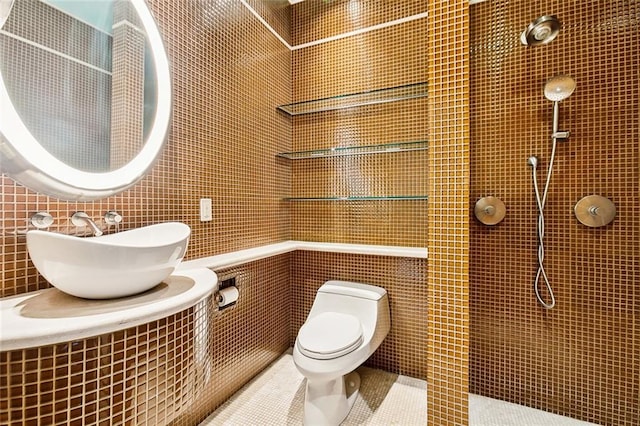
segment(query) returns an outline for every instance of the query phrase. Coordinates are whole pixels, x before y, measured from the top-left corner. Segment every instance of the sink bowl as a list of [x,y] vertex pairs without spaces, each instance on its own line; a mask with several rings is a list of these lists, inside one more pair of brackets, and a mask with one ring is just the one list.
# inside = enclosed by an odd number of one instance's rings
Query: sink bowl
[[190,234],[189,226],[176,222],[168,222],[125,231],[104,236],[83,238],[39,230],[32,230],[27,233],[27,247],[31,258],[36,268],[53,286],[70,295],[90,299],[109,299],[129,296],[149,290],[160,283],[171,274],[182,259],[186,251]]

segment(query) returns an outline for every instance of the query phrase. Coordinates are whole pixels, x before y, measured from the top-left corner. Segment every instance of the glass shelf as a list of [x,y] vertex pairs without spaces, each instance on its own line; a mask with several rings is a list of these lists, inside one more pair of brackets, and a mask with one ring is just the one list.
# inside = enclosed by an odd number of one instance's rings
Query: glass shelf
[[428,196],[424,195],[417,196],[357,196],[335,197],[292,197],[284,198],[285,201],[357,201],[397,201],[420,200],[428,200]]
[[384,89],[375,90],[353,94],[340,95],[338,96],[283,105],[276,108],[292,116],[327,111],[343,109],[368,105],[398,101],[408,99],[424,97],[428,94],[426,82],[407,85]]
[[337,147],[326,149],[302,151],[277,153],[276,156],[294,160],[316,158],[336,157],[341,156],[389,153],[411,151],[428,150],[428,141],[418,141],[416,142],[411,142],[395,143],[363,146]]

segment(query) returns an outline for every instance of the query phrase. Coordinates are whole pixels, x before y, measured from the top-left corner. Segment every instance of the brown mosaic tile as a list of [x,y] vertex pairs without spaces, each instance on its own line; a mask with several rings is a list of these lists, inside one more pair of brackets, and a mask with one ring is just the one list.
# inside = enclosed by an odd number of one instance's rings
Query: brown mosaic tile
[[[2,175],[0,277],[3,297],[48,286],[29,263],[23,237],[12,232],[26,229],[29,215],[43,209],[57,217],[53,230],[67,230],[72,211],[85,210],[98,220],[106,210],[117,210],[125,216],[125,228],[178,219],[193,227],[189,259],[291,238],[423,246],[429,232],[429,293],[422,296],[429,313],[429,424],[465,424],[467,379],[475,392],[605,424],[637,424],[640,394],[637,316],[640,233],[637,217],[639,198],[637,2],[555,2],[493,1],[471,6],[471,62],[468,56],[466,2],[431,3],[429,18],[290,53],[238,3],[149,1],[163,32],[173,69],[175,111],[167,150],[149,177],[122,195],[95,202],[62,202],[30,191]],[[7,385],[0,399],[19,408],[3,411],[1,420],[27,418],[49,423],[107,418],[130,422],[167,418],[166,409],[188,403],[178,393],[164,397],[182,386],[137,357],[162,338],[151,326],[117,338],[111,351],[116,357],[100,356],[103,341],[93,339],[75,347],[55,346],[17,354],[0,368]],[[541,312],[532,297],[530,285],[535,266],[535,213],[526,156],[547,154],[550,107],[540,94],[545,79],[562,71],[578,80],[578,91],[562,105],[562,125],[573,131],[568,145],[560,145],[547,213],[547,263],[560,305],[553,312]],[[314,117],[290,118],[276,112],[274,105],[303,100],[430,80],[428,107],[418,100]],[[356,157],[289,164],[274,156],[276,152],[351,144],[409,141],[428,131],[431,146],[422,172],[413,160]],[[424,2],[406,1],[397,10],[373,1],[364,5],[362,21],[346,21],[347,2],[308,2],[293,9],[303,20],[320,12],[327,20],[307,35],[292,27],[292,40],[312,40],[424,11]],[[335,194],[349,187],[331,180],[339,170],[362,177],[358,190],[371,183],[381,193],[390,187],[417,190],[428,180],[430,201],[403,205],[390,202],[335,204],[284,203],[280,197],[298,194]],[[591,192],[611,197],[619,208],[615,223],[604,229],[584,229],[568,214],[575,201]],[[565,24],[556,42],[537,49],[520,47],[517,36],[534,17],[553,11]],[[240,370],[222,356],[219,372],[225,375],[223,395],[229,395],[280,349],[256,350],[263,343],[256,340],[242,351],[261,361]],[[471,234],[467,231],[470,207],[482,195],[499,195],[507,204],[507,220],[492,230],[471,221]],[[418,371],[426,365],[426,356],[401,357],[422,345],[418,329],[377,361],[385,368]],[[32,380],[33,359],[43,358],[39,389],[44,397],[34,412],[32,396],[20,397],[21,380]],[[381,261],[348,257],[339,271],[364,282],[368,276],[359,264],[380,272]],[[329,268],[325,258],[307,265],[317,275],[296,295],[307,304]],[[196,216],[199,197],[214,198],[214,222],[202,224]],[[167,402],[160,405],[150,389],[125,382],[127,369],[148,381]],[[112,396],[100,393],[101,377],[107,365],[116,370]],[[217,402],[204,402],[174,422],[190,424]],[[85,411],[77,411],[78,377],[86,378]],[[397,166],[407,167],[408,179],[387,175]],[[277,28],[285,24],[280,8],[269,21]],[[468,237],[471,242],[469,287],[465,271]],[[68,378],[70,358],[83,367]],[[25,376],[9,373],[7,365],[19,365]],[[472,145],[465,101],[470,98]],[[233,332],[234,318],[217,332]],[[470,194],[466,193],[469,163],[472,169]],[[253,321],[269,314],[246,313]],[[404,284],[395,282],[390,287],[395,294]],[[470,342],[467,328],[470,290]],[[252,2],[256,9],[276,7]],[[191,333],[188,319],[179,326]],[[400,316],[414,305],[397,308]],[[470,80],[471,96],[466,95],[466,79]],[[169,324],[156,326],[171,333]],[[143,347],[134,344],[139,334]]]
[[426,12],[426,3],[422,0],[396,0],[392,2],[384,1],[360,1],[340,0],[326,1],[308,0],[292,6],[292,30],[294,45],[298,45],[366,28]]
[[[636,425],[640,422],[640,354],[637,319],[640,305],[640,224],[637,211],[640,205],[639,134],[639,7],[636,1],[564,2],[491,1],[471,6],[471,165],[470,207],[480,196],[491,195],[501,198],[507,206],[506,220],[493,228],[486,227],[471,218],[470,289],[470,391],[599,424]],[[560,128],[572,131],[568,142],[559,142],[545,212],[545,267],[558,303],[553,310],[545,310],[536,300],[532,288],[536,270],[536,209],[530,166],[525,162],[530,155],[538,155],[540,164],[539,182],[542,186],[551,153],[552,104],[543,97],[543,86],[548,79],[559,74],[571,75],[578,85],[574,94],[560,104]],[[610,197],[619,211],[613,223],[603,228],[585,228],[573,216],[573,205],[589,193]],[[557,15],[563,26],[555,41],[540,47],[522,47],[519,35],[533,19],[545,14]]]
[[196,425],[245,383],[282,354],[289,346],[289,316],[291,299],[289,289],[289,258],[287,254],[216,272],[222,279],[233,276],[240,291],[240,298],[235,306],[219,311],[211,297],[192,308],[166,318],[133,328],[81,340],[29,349],[0,352],[0,422],[4,425],[45,424],[159,424]]
[[207,314],[207,304],[203,302],[196,307],[149,324],[88,339],[29,349],[0,352],[0,407],[0,420],[5,425],[42,424],[114,424],[171,421],[178,413],[184,399],[192,399],[193,387],[205,379],[200,360],[194,358],[198,351],[211,351],[206,339],[197,341],[206,343],[207,347],[196,347],[195,324]]
[[[428,81],[425,63],[426,52],[423,39],[414,37],[418,34],[425,34],[427,30],[425,18],[414,21],[315,46],[293,51],[293,101],[296,102],[386,88]],[[294,150],[297,143],[294,139]]]
[[[125,228],[166,220],[181,220],[189,224],[193,231],[188,259],[289,239],[291,232],[322,242],[326,228],[308,235],[305,223],[312,223],[318,216],[299,210],[310,206],[285,204],[279,197],[291,194],[291,177],[307,173],[302,164],[287,165],[273,154],[303,147],[335,147],[334,131],[342,132],[342,143],[360,145],[424,140],[428,129],[427,103],[420,99],[326,115],[324,120],[291,119],[275,111],[275,105],[291,102],[291,55],[237,2],[225,3],[152,1],[151,5],[160,25],[173,65],[175,110],[167,150],[151,175],[131,190],[119,196],[93,203],[61,202],[29,191],[3,177],[3,224],[24,230],[31,211],[47,209],[58,218],[54,230],[68,230],[66,219],[74,210],[86,210],[97,219],[106,210],[119,210],[126,218]],[[293,60],[296,100],[383,88],[426,81],[426,53],[414,34],[426,32],[426,20],[419,20],[299,52]],[[370,362],[387,369],[424,377],[426,365],[424,315],[414,312],[414,297],[426,301],[424,284],[425,260],[346,256],[341,261],[343,277],[365,282],[374,269],[376,280],[393,292],[397,328]],[[330,194],[348,181],[327,187],[327,179],[337,167],[348,171],[352,177],[362,174],[358,194],[373,185],[375,193],[393,195],[422,194],[426,184],[428,155],[423,151],[413,156],[401,153],[329,160],[319,174],[296,180],[295,193],[318,189],[318,194]],[[348,232],[330,240],[336,241],[425,246],[427,201],[334,204],[330,207]],[[111,396],[96,396],[97,418],[108,414],[112,405],[124,422],[159,421],[174,406],[189,404],[190,393],[175,402],[161,402],[167,387],[165,377],[158,377],[153,361],[151,369],[138,371],[149,384],[139,388],[130,383],[116,386],[122,396],[112,403]],[[265,344],[249,339],[248,346],[224,346],[224,353],[234,354],[238,360],[263,360],[236,369],[226,356],[220,356],[222,388],[210,393],[214,397],[184,411],[173,422],[189,424],[227,397],[282,349],[263,350]],[[47,286],[29,265],[22,236],[3,235],[3,246],[14,249],[3,261],[4,291],[7,295]],[[424,11],[424,3],[404,2],[401,8],[374,8],[362,24],[332,28],[340,32]],[[214,223],[202,224],[197,220],[197,198],[208,195],[214,199]],[[230,342],[244,341],[246,329],[223,323],[215,334],[241,333]],[[268,313],[246,313],[252,321],[263,320]],[[355,55],[363,42],[371,46],[366,55]],[[144,353],[144,349],[130,348],[128,357]],[[312,270],[327,268],[327,262],[320,259]],[[146,334],[146,330],[135,330],[130,339]],[[220,316],[230,318],[242,311],[230,311]],[[60,389],[64,393],[65,379],[61,376]],[[292,147],[290,135],[292,125],[295,133]],[[280,330],[271,321],[264,326]],[[153,400],[154,388],[162,396]],[[105,367],[114,362],[103,357]],[[351,131],[356,137],[343,138]],[[291,337],[287,326],[287,346]],[[130,364],[146,364],[146,359]]]
[[292,254],[291,285],[291,325],[290,344],[294,344],[298,331],[305,321],[316,296],[317,289],[327,280],[341,280],[359,282],[380,286],[387,289],[392,319],[390,332],[378,349],[367,362],[366,365],[396,373],[425,379],[426,375],[426,321],[427,305],[415,302],[426,298],[427,290],[425,283],[426,277],[426,259],[421,259],[358,255],[304,251],[297,251]]
[[290,25],[291,19],[291,8],[288,0],[247,0],[247,2],[285,41],[291,45]]
[[427,63],[429,75],[429,182],[428,245],[429,249],[428,268],[428,326],[427,415],[429,425],[463,425],[468,423],[469,292],[469,228],[468,219],[469,175],[469,37],[468,33],[469,17],[467,0],[450,2],[429,2],[429,11],[427,37]]
[[[294,100],[300,101],[399,86],[426,81],[424,52],[413,35],[424,30],[424,19],[298,50],[293,52]],[[425,247],[427,200],[406,201],[328,201],[291,203],[293,238],[306,240]],[[292,197],[427,196],[427,151],[412,152],[359,155],[335,158],[299,160],[292,161]],[[426,140],[428,131],[427,102],[425,97],[389,103],[296,116],[293,120],[293,150],[303,150],[383,144]],[[343,25],[351,25],[348,11],[336,2],[330,16],[315,2],[309,2],[306,19],[340,32]],[[372,7],[368,20],[385,19],[384,10]],[[292,27],[294,39],[302,27]]]

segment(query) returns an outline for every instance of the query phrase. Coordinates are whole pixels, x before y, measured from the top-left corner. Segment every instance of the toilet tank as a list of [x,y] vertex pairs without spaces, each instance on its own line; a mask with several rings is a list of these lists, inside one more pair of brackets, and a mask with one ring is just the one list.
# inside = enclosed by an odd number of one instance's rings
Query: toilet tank
[[318,293],[334,294],[351,296],[363,299],[373,300],[378,301],[387,294],[386,290],[381,287],[353,282],[332,280],[326,282],[319,288]]
[[376,329],[385,333],[389,330],[390,318],[388,299],[386,290],[381,287],[365,284],[343,281],[327,281],[318,290],[308,318],[309,319],[323,312],[337,312],[354,315],[360,319],[366,337],[372,335]]

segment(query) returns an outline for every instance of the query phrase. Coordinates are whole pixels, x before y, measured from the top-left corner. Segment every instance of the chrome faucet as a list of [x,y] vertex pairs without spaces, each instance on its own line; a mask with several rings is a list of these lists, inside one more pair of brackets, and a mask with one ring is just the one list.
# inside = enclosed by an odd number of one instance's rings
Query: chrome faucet
[[120,214],[115,211],[107,211],[109,212],[105,213],[104,218],[105,223],[109,226],[118,225],[122,222],[123,218]]
[[74,226],[81,227],[88,226],[92,229],[94,237],[101,236],[103,233],[96,223],[84,212],[76,212],[71,216],[71,221]]

